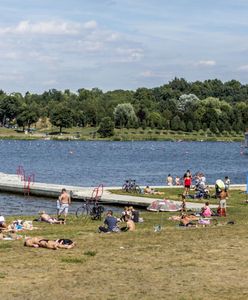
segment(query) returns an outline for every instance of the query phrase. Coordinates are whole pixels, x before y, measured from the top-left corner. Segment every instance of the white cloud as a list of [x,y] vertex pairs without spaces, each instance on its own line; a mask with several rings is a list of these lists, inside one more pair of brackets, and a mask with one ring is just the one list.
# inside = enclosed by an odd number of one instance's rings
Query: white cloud
[[116,54],[117,54],[120,60],[120,62],[129,62],[140,61],[144,56],[143,49],[139,48],[117,48],[116,50]]
[[89,21],[83,24],[83,28],[88,29],[96,29],[97,27],[98,26],[96,21],[94,20],[90,20],[92,21]]
[[120,36],[120,34],[118,33],[110,33],[108,37],[107,35],[106,41],[109,41],[110,42],[119,40]]
[[59,82],[56,81],[58,80],[52,79],[50,80],[49,80],[42,82],[42,85],[45,86],[49,86],[50,87],[55,85]]
[[246,71],[247,73],[248,69],[248,65],[243,65],[239,67],[238,70],[241,71]]
[[19,72],[15,70],[13,71],[9,71],[8,73],[6,72],[1,72],[0,75],[0,84],[1,82],[2,81],[11,81],[16,82],[14,81],[19,81],[23,80],[23,74],[22,74]]
[[163,74],[158,72],[156,72],[149,70],[147,70],[143,72],[142,71],[141,76],[147,78],[152,78],[163,77]]
[[198,62],[197,65],[200,66],[215,66],[216,65],[216,61],[212,60],[202,60]]
[[93,20],[83,23],[70,22],[60,21],[43,21],[35,23],[31,23],[29,20],[24,20],[20,22],[15,26],[9,27],[0,27],[0,34],[37,34],[63,35],[74,35],[78,34],[83,30],[93,30],[97,28],[97,22]]

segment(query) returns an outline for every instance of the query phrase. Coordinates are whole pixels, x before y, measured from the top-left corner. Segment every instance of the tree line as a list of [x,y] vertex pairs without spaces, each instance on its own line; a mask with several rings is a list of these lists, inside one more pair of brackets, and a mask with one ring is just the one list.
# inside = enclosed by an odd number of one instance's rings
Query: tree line
[[97,88],[89,90],[83,88],[75,92],[68,90],[60,91],[52,89],[41,94],[33,94],[28,92],[24,95],[15,91],[10,94],[0,91],[0,126],[17,125],[23,129],[32,127],[39,119],[48,118],[52,124],[60,129],[74,126],[87,127],[85,126],[99,127],[99,133],[103,136],[112,135],[114,128],[147,128],[168,129],[178,131],[190,131],[209,130],[214,133],[226,131],[243,132],[248,126],[248,85],[244,85],[235,80],[224,82],[217,79],[211,80],[188,82],[182,78],[175,78],[171,81],[159,87],[151,88],[139,88],[135,91],[127,90],[117,90],[104,92]]

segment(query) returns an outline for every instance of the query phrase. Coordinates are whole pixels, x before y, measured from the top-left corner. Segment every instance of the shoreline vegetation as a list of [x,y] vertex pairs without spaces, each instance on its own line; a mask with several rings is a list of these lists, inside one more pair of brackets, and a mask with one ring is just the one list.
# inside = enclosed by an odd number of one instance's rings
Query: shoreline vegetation
[[30,132],[12,128],[0,127],[0,139],[27,140],[65,140],[73,141],[71,140],[94,141],[173,141],[177,142],[184,141],[200,141],[198,142],[207,141],[232,142],[240,142],[244,140],[244,136],[242,134],[234,132],[229,133],[227,132],[215,134],[208,130],[204,131],[203,130],[190,132],[154,129],[148,128],[144,129],[140,128],[136,129],[129,129],[125,128],[119,129],[115,129],[113,137],[101,138],[97,131],[98,127],[79,127],[67,128],[61,134],[56,128],[52,129],[32,129]]
[[[156,212],[140,211],[140,215],[144,219],[144,223],[138,223],[134,232],[127,232],[108,234],[99,234],[96,229],[104,221],[76,218],[74,214],[69,215],[66,225],[53,225],[41,222],[33,223],[38,230],[18,232],[24,238],[14,241],[0,241],[0,262],[3,267],[0,273],[0,281],[3,287],[1,293],[2,299],[23,299],[24,295],[30,299],[43,299],[47,297],[57,299],[153,299],[218,299],[220,294],[222,299],[247,299],[248,290],[247,283],[247,221],[248,205],[245,201],[246,195],[239,190],[231,190],[228,202],[227,217],[215,217],[217,221],[205,227],[191,228],[179,227],[178,222],[169,220],[170,216],[180,214],[176,212]],[[65,250],[60,249],[56,251],[42,248],[28,248],[23,246],[25,235],[33,237],[38,236],[52,240],[60,238],[69,238],[76,242],[76,248]],[[10,216],[6,218],[8,224],[17,219],[32,220],[38,216]],[[178,190],[168,189],[168,195],[177,197]],[[155,227],[161,225],[161,231],[156,232]],[[128,289],[127,286],[127,273],[128,275]]]

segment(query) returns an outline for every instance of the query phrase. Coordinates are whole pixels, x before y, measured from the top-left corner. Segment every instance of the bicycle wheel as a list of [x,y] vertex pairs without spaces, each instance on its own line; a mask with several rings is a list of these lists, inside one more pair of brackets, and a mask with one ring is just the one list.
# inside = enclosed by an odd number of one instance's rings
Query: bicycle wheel
[[96,219],[100,220],[101,218],[101,216],[104,210],[104,207],[102,206],[93,206],[90,211],[91,219],[94,220],[98,220]]
[[122,189],[123,191],[128,192],[128,186],[125,182],[125,184],[123,184]]
[[87,217],[89,213],[89,210],[87,205],[85,204],[83,204],[83,205],[77,208],[76,213],[76,217]]
[[100,220],[102,219],[102,213],[104,212],[105,208],[104,207],[100,205],[99,207],[98,205],[98,208],[97,219]]
[[141,193],[141,188],[137,185],[135,185],[134,188],[134,192],[137,193]]

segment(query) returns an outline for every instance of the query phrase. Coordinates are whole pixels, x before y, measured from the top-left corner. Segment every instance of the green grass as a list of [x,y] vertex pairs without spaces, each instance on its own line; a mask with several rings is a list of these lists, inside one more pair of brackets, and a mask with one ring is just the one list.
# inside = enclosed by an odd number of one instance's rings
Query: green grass
[[238,134],[234,133],[228,134],[223,135],[203,132],[202,131],[196,132],[195,131],[191,132],[178,132],[169,130],[149,129],[151,128],[144,129],[144,130],[140,128],[136,129],[131,128],[131,129],[124,128],[120,129],[115,129],[115,136],[108,138],[100,138],[98,134],[96,133],[98,129],[97,127],[84,127],[63,128],[62,136],[58,133],[58,128],[53,127],[52,129],[38,129],[34,132],[30,134],[25,134],[24,132],[6,128],[0,126],[0,139],[38,139],[48,137],[51,139],[60,140],[72,140],[76,139],[85,140],[103,140],[126,141],[136,140],[139,141],[145,140],[168,141],[179,141],[183,140],[188,141],[241,141],[244,139],[243,135]]
[[85,259],[84,258],[72,257],[65,257],[60,260],[64,263],[67,263],[72,264],[70,263],[75,264],[81,264],[85,262]]
[[84,255],[89,256],[94,256],[98,253],[95,251],[88,250],[90,251],[86,251],[85,250]]
[[[67,250],[61,249],[55,250],[28,248],[23,246],[23,240],[9,241],[0,241],[0,262],[3,270],[0,272],[1,292],[2,299],[43,299],[48,297],[55,299],[198,299],[247,299],[248,295],[247,276],[248,262],[247,258],[248,238],[248,204],[243,203],[247,196],[238,191],[230,191],[228,214],[227,218],[218,218],[218,226],[190,228],[179,228],[177,222],[169,221],[168,217],[175,213],[156,213],[141,211],[141,215],[144,219],[144,223],[137,224],[135,232],[127,232],[108,234],[98,234],[97,229],[102,222],[89,220],[86,224],[71,214],[66,225],[52,225],[45,223],[33,223],[39,229],[21,233],[28,236],[39,236],[51,239],[64,238],[73,239],[76,243],[76,248]],[[177,198],[178,190],[168,189],[168,195]],[[154,225],[161,225],[163,229],[159,232],[154,232]],[[234,220],[235,225],[224,225],[229,220]],[[8,223],[18,217],[7,217]],[[35,217],[21,217],[30,220]]]

